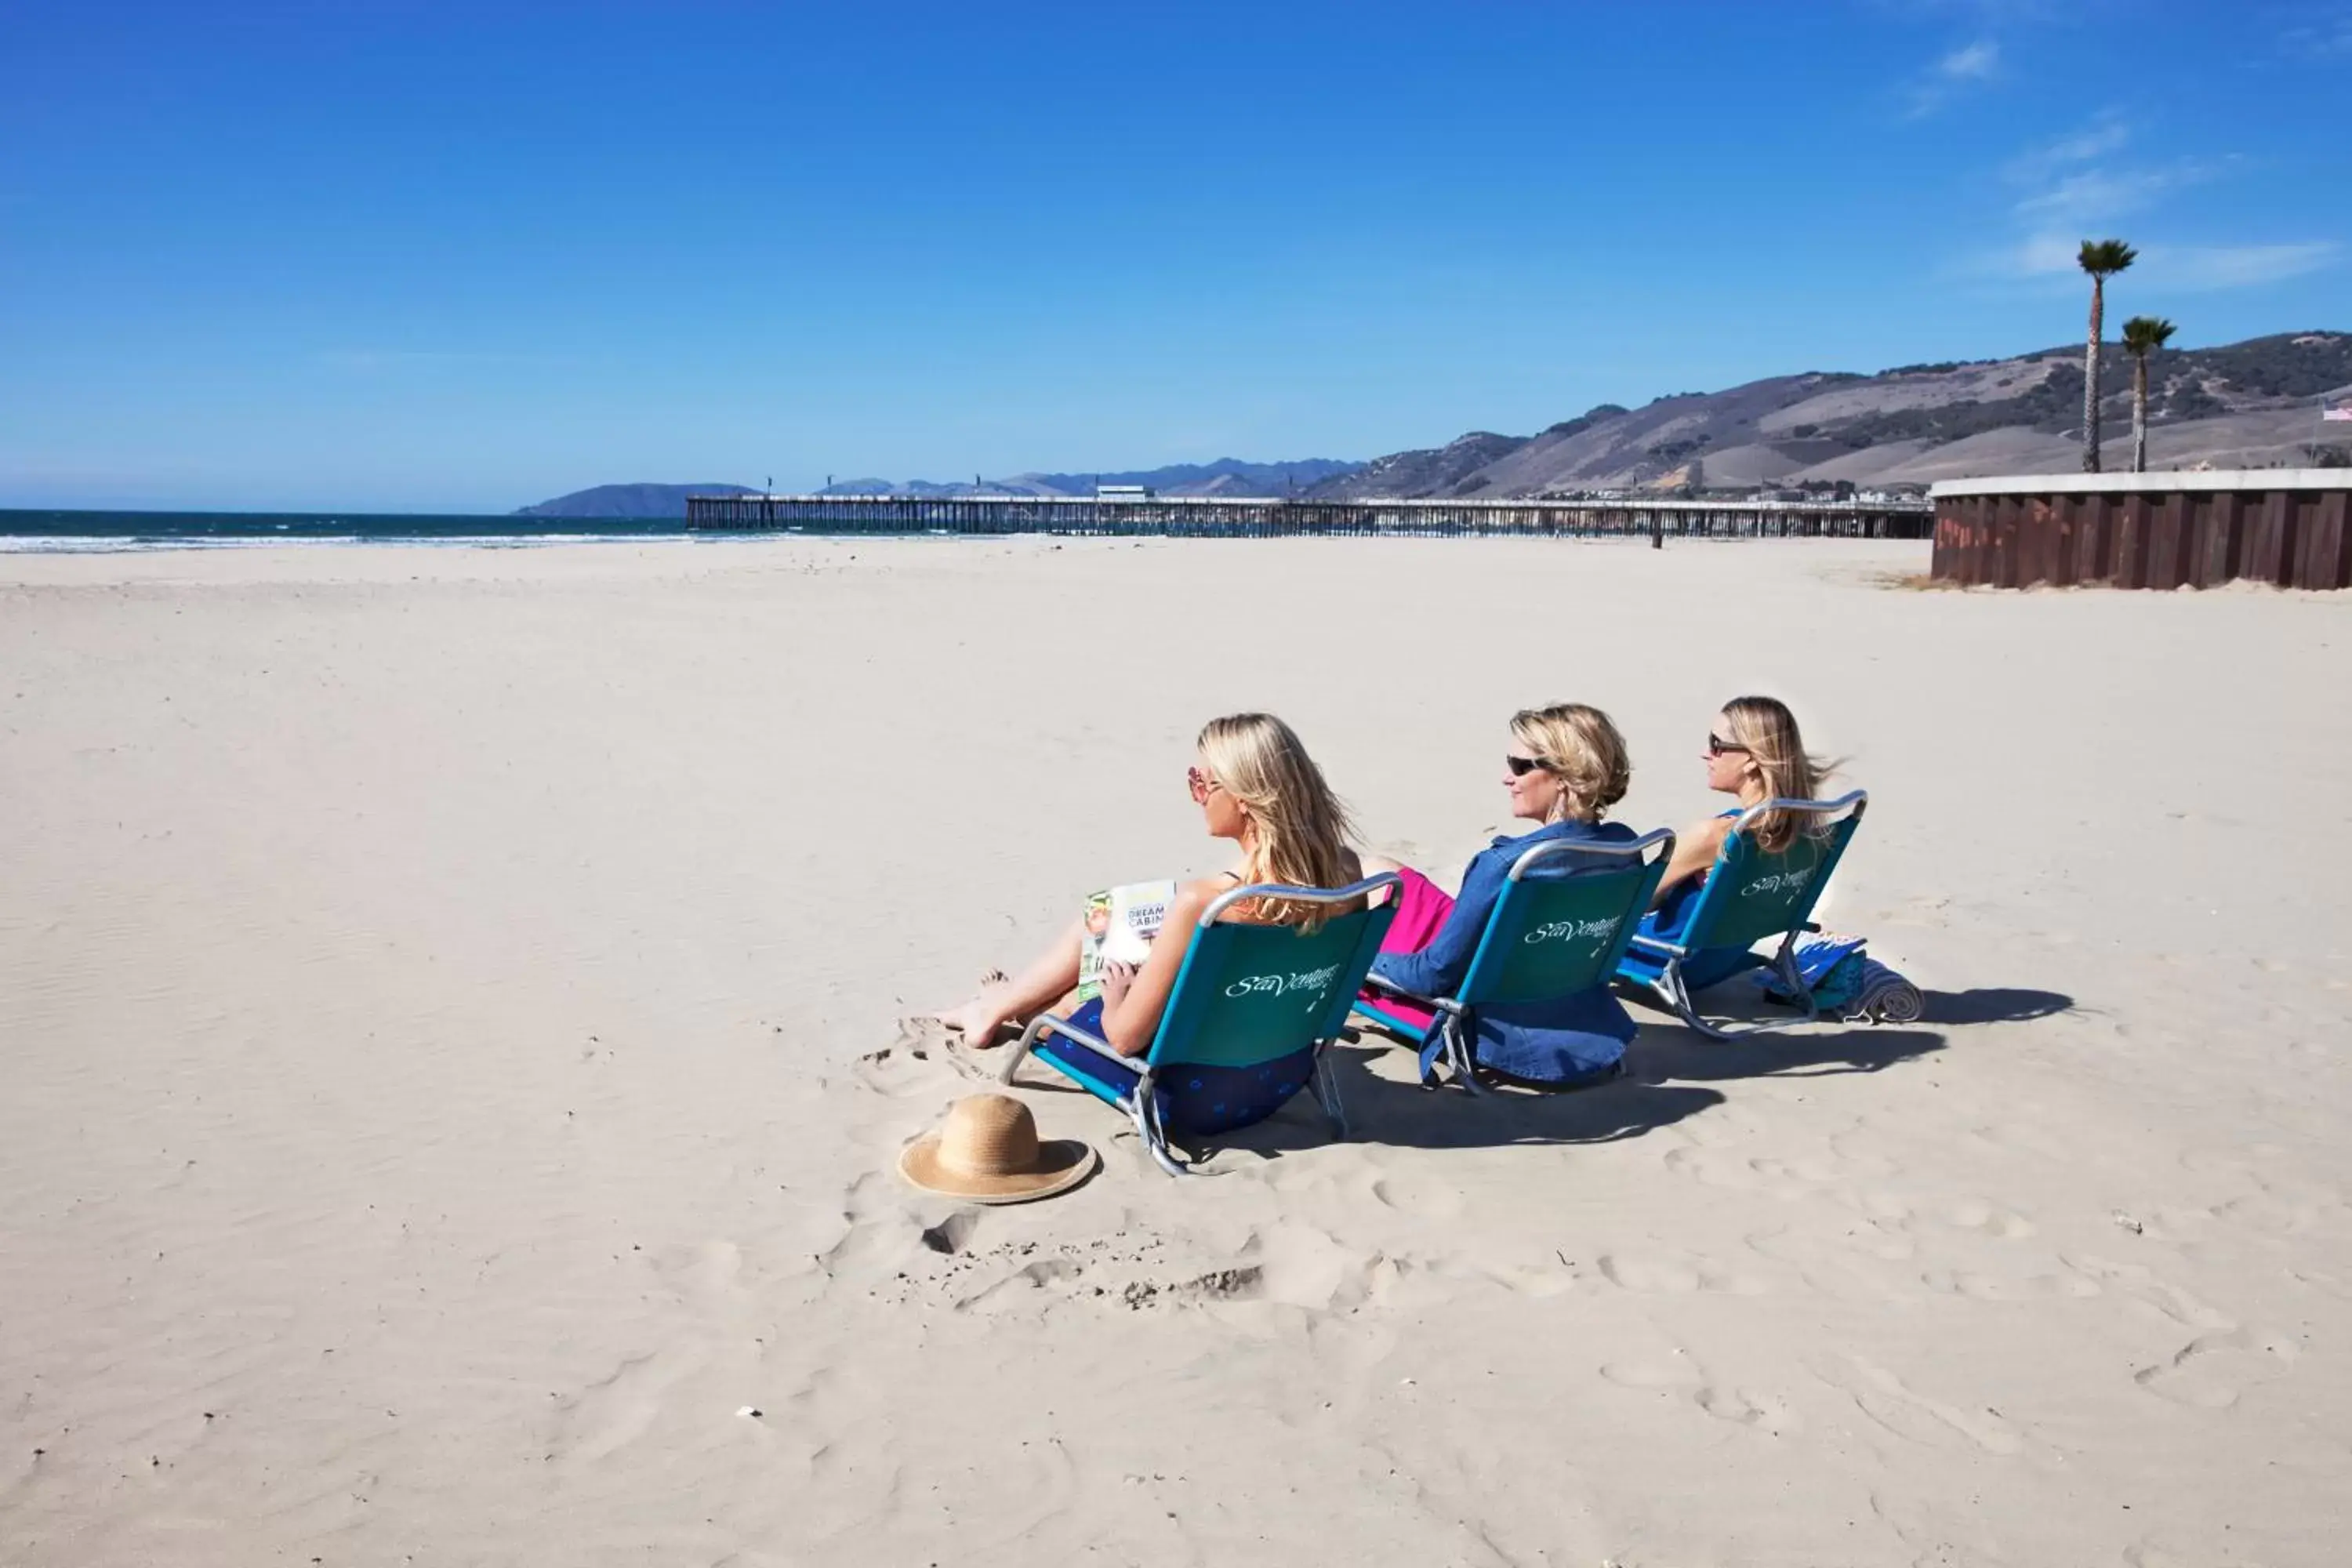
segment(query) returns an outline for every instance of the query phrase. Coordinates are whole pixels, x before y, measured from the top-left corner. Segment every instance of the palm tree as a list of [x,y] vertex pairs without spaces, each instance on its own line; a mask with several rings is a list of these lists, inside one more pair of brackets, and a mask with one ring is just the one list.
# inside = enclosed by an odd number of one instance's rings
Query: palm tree
[[2099,411],[2101,386],[2100,344],[2103,329],[2104,285],[2105,278],[2127,269],[2137,257],[2136,249],[2119,240],[2082,241],[2077,264],[2094,279],[2085,364],[2084,470],[2091,473],[2101,471]]
[[2133,473],[2146,472],[2147,388],[2147,363],[2149,354],[2168,343],[2177,330],[2174,323],[2166,319],[2140,316],[2128,319],[2121,331],[2124,348],[2135,358]]

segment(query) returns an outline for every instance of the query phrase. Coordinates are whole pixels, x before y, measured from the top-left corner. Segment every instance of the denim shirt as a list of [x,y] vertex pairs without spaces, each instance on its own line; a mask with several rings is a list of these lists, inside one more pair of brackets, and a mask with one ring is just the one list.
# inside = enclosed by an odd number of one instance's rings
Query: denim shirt
[[[1538,1002],[1480,1006],[1476,1011],[1476,1058],[1480,1064],[1530,1082],[1562,1084],[1603,1076],[1614,1069],[1635,1034],[1634,1024],[1605,983],[1588,991]],[[1526,836],[1499,837],[1468,864],[1453,910],[1426,947],[1417,953],[1381,953],[1372,966],[1374,974],[1424,996],[1450,996],[1461,985],[1516,859],[1535,845],[1555,839],[1625,843],[1637,837],[1631,828],[1617,823],[1589,824],[1570,821],[1549,824]],[[1622,866],[1619,857],[1566,857],[1562,859],[1579,868]]]

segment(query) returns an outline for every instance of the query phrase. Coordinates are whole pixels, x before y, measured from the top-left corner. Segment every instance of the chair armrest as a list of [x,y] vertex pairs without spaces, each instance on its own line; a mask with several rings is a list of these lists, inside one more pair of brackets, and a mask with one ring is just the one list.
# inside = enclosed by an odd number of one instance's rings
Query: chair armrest
[[1366,986],[1385,995],[1414,1003],[1424,1007],[1452,1013],[1463,1012],[1462,1005],[1455,999],[1428,996],[1410,990],[1374,973],[1367,974]]
[[1681,945],[1642,934],[1636,933],[1630,938],[1629,946],[1638,947],[1646,951],[1678,958],[1689,956],[1687,949]]
[[1139,1060],[1123,1056],[1105,1039],[1059,1016],[1047,1014],[1039,1016],[1027,1028],[1023,1044],[1024,1047],[1031,1047],[1048,1033],[1057,1035],[1116,1064],[1139,1071]]

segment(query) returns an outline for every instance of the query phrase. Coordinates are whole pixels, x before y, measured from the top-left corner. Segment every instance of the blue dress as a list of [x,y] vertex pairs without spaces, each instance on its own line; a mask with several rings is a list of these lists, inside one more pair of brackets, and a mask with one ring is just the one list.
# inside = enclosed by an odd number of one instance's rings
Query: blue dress
[[[1641,935],[1679,944],[1698,898],[1713,876],[1712,867],[1704,874],[1678,884],[1654,910],[1644,916],[1639,929]],[[1763,963],[1749,948],[1712,948],[1693,951],[1681,965],[1685,984],[1693,992],[1706,989],[1747,970],[1761,966]],[[1737,819],[1743,812],[1739,808],[1717,814],[1722,818]]]
[[[1605,983],[1587,991],[1540,1002],[1484,1005],[1476,1009],[1475,1057],[1479,1064],[1517,1080],[1551,1087],[1574,1087],[1615,1077],[1636,1026]],[[1415,953],[1382,953],[1372,965],[1373,973],[1423,996],[1451,995],[1464,981],[1512,864],[1531,846],[1555,839],[1625,843],[1637,837],[1631,828],[1617,823],[1590,824],[1571,821],[1549,824],[1526,836],[1498,837],[1469,863],[1452,910],[1426,947]],[[1625,864],[1621,857],[1562,857],[1575,868],[1619,868]]]
[[[1176,1136],[1215,1136],[1266,1119],[1289,1100],[1315,1071],[1315,1054],[1310,1047],[1265,1063],[1239,1067],[1190,1063],[1171,1065],[1156,1080],[1155,1091],[1161,1126]],[[1109,1061],[1093,1051],[1050,1031],[1033,1047],[1037,1054],[1049,1057],[1079,1079],[1102,1085],[1115,1095],[1131,1095],[1140,1081],[1140,1068]],[[1103,1032],[1101,998],[1089,999],[1070,1016],[1070,1023],[1099,1037]]]

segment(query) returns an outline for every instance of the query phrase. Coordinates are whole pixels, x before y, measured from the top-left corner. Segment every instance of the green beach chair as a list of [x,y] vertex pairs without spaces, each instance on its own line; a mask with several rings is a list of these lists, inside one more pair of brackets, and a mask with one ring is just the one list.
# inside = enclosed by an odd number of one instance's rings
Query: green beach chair
[[[1130,1118],[1152,1158],[1171,1176],[1190,1173],[1191,1166],[1170,1151],[1169,1136],[1211,1137],[1265,1120],[1310,1081],[1339,1137],[1346,1137],[1345,1112],[1321,1052],[1339,1032],[1394,913],[1395,874],[1383,873],[1335,890],[1253,884],[1221,894],[1200,916],[1150,1049],[1139,1058],[1121,1056],[1101,1036],[1099,999],[1065,1017],[1045,1014],[1031,1022],[999,1075],[1008,1084],[1031,1055]],[[1288,926],[1227,921],[1220,918],[1241,901],[1263,897],[1330,906],[1344,905],[1385,889],[1391,894],[1381,906],[1337,915],[1311,933]]]
[[[1514,860],[1455,996],[1423,997],[1373,974],[1354,1012],[1418,1045],[1424,1082],[1442,1054],[1458,1085],[1473,1094],[1484,1093],[1475,1071],[1478,1010],[1568,997],[1609,984],[1673,854],[1675,834],[1660,829],[1621,842],[1601,839],[1551,839],[1529,848]],[[1425,1029],[1379,1005],[1378,996],[1401,997],[1437,1015]]]
[[[1618,964],[1618,977],[1660,1000],[1691,1027],[1712,1038],[1729,1039],[1811,1021],[1818,1013],[1818,1005],[1794,963],[1795,943],[1810,926],[1811,911],[1864,815],[1867,793],[1857,790],[1832,801],[1773,799],[1740,812],[1700,889],[1645,918]],[[1706,1020],[1694,1004],[1691,994],[1754,968],[1767,968],[1802,1008],[1801,1016],[1759,1021],[1737,1029]],[[1813,825],[1785,849],[1769,854],[1756,845],[1749,826],[1759,815],[1775,809],[1813,817]],[[1753,952],[1758,942],[1778,942],[1769,958]]]

